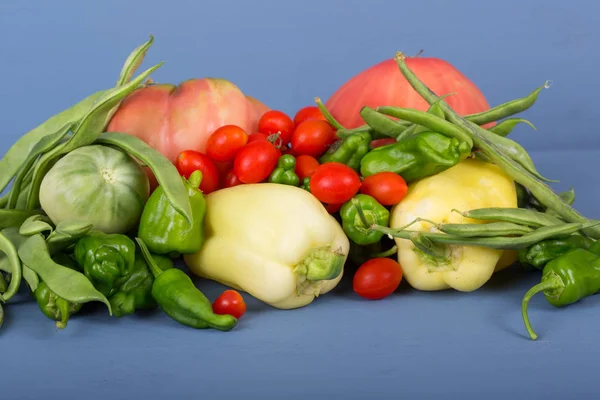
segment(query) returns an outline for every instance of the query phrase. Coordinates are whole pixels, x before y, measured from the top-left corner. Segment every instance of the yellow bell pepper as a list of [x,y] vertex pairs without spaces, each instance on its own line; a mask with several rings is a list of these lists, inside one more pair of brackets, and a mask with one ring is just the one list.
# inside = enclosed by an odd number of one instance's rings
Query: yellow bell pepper
[[[514,181],[495,165],[476,159],[466,159],[450,169],[418,181],[410,185],[406,197],[398,204],[392,208],[390,215],[390,227],[396,229],[404,227],[419,217],[438,223],[480,223],[484,222],[464,217],[453,209],[464,211],[486,207],[517,207],[517,195]],[[398,261],[402,267],[406,281],[415,289],[426,291],[453,289],[466,292],[476,290],[488,281],[494,272],[503,269],[514,261],[514,254],[510,253],[503,258],[504,251],[495,249],[471,246],[449,246],[450,260],[448,264],[442,265],[416,248],[410,240],[395,238],[398,251]],[[410,230],[437,231],[429,222],[420,221],[410,226]]]
[[205,241],[201,249],[196,253],[184,256],[184,261],[192,273],[247,293],[271,306],[282,309],[298,308],[310,304],[316,297],[332,290],[342,278],[350,244],[341,226],[317,199],[304,189],[275,183],[261,183],[240,185],[208,193],[205,221]]

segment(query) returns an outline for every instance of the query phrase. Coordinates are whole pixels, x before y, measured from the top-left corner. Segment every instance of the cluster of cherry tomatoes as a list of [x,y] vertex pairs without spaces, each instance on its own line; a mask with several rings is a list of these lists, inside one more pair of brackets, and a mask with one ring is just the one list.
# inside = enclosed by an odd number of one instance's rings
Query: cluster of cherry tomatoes
[[[219,189],[245,184],[266,182],[270,175],[277,166],[278,160],[286,153],[295,157],[295,171],[300,183],[308,181],[308,189],[333,215],[348,201],[359,192],[371,196],[384,206],[391,206],[400,202],[407,192],[407,184],[400,175],[390,172],[383,172],[362,178],[359,173],[345,164],[333,162],[320,163],[319,159],[338,139],[335,130],[316,106],[308,106],[299,110],[292,118],[280,110],[270,110],[263,114],[258,123],[258,132],[246,132],[238,126],[228,125],[218,128],[208,138],[205,152],[190,150],[181,152],[176,160],[176,166],[182,176],[188,176],[198,168],[204,173],[200,189],[207,194]],[[354,291],[362,297],[369,299],[381,299],[392,293],[402,280],[402,270],[397,262],[389,258],[376,258],[362,264],[355,274],[353,283]],[[240,294],[234,291],[228,291],[215,302],[215,312],[243,315],[246,307]],[[386,139],[372,141],[371,148],[387,144]]]

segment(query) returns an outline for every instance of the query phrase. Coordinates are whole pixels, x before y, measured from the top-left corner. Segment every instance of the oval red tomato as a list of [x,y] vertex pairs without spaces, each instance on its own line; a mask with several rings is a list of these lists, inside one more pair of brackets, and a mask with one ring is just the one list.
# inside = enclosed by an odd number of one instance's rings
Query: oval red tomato
[[225,176],[223,187],[226,188],[236,186],[244,183],[235,175],[235,174],[233,170],[229,170]]
[[260,140],[249,143],[240,150],[235,157],[233,169],[235,174],[242,183],[258,183],[266,179],[274,169],[281,154],[280,151],[275,148],[273,144],[268,141],[262,141]]
[[368,195],[376,199],[381,204],[385,206],[389,206],[397,204],[406,196],[408,189],[407,184],[403,178],[398,174],[391,172],[380,172],[364,178],[360,189],[361,193]]
[[239,319],[245,314],[247,307],[243,298],[240,293],[234,290],[226,290],[213,302],[212,306],[213,312],[216,314],[222,315],[227,314]]
[[344,164],[333,162],[329,162],[320,165],[311,177],[310,184],[310,191],[319,201],[329,204],[339,204],[344,203],[352,198],[359,190],[361,186],[361,181],[357,172]]
[[180,175],[188,178],[194,170],[199,170],[203,173],[200,189],[205,194],[211,193],[219,188],[220,180],[219,170],[214,162],[206,155],[200,152],[193,150],[187,150],[178,154],[175,161],[175,165]]
[[267,134],[278,134],[283,146],[289,143],[295,127],[293,120],[286,114],[277,110],[270,110],[263,114],[259,120],[258,127],[259,132]]
[[249,135],[248,134],[248,139],[247,143],[250,143],[254,141],[261,140],[268,140],[268,135],[264,133],[258,132],[257,132]]
[[360,296],[367,299],[374,300],[385,298],[395,291],[401,282],[403,277],[403,272],[399,263],[389,258],[380,257],[371,259],[362,264],[356,272],[353,278],[353,290]]
[[314,173],[320,165],[317,159],[311,156],[307,155],[301,155],[296,157],[296,163],[295,172],[298,176],[301,182],[306,178],[310,178]]
[[308,106],[301,109],[295,114],[293,122],[297,126],[303,122],[309,120],[326,120],[325,118],[317,106]]
[[336,135],[334,130],[328,122],[320,120],[309,120],[304,122],[303,122],[296,127],[292,135],[291,142],[292,148],[297,154],[306,155],[317,157],[323,154],[336,139]]
[[208,138],[206,146],[206,154],[215,161],[224,162],[232,161],[239,150],[248,143],[248,136],[244,130],[240,127],[235,125],[225,125],[214,131]]

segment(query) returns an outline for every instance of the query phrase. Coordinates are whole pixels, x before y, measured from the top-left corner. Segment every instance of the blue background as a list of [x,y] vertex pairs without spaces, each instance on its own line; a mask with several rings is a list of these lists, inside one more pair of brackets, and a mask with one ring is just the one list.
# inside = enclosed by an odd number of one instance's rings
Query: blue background
[[[290,114],[319,96],[324,99],[353,75],[401,50],[446,59],[475,82],[493,105],[525,95],[548,79],[554,83],[525,115],[539,128],[536,132],[521,124],[512,135],[528,149],[542,174],[561,181],[555,190],[576,189],[578,210],[591,218],[600,218],[597,203],[600,193],[598,111],[598,51],[600,2],[594,1],[386,1],[324,0],[188,1],[126,0],[80,1],[0,0],[0,153],[4,153],[20,135],[94,91],[113,86],[126,55],[153,34],[156,39],[143,66],[167,61],[153,76],[154,80],[175,83],[193,77],[223,77],[236,83],[244,92]],[[419,293],[403,285],[395,295],[376,303],[359,300],[345,280],[335,292],[298,311],[276,311],[246,296],[250,309],[234,331],[227,333],[186,329],[158,312],[111,320],[101,308],[73,318],[66,330],[58,332],[27,297],[7,308],[6,322],[0,331],[0,397],[8,399],[63,398],[227,399],[232,398],[289,399],[378,399],[459,397],[464,398],[582,398],[600,393],[597,365],[600,298],[594,297],[564,309],[554,309],[540,296],[531,301],[530,315],[541,339],[529,341],[520,316],[520,298],[540,276],[517,268],[499,274],[482,289],[468,295],[455,292]],[[200,288],[213,300],[224,288],[218,285],[197,281]]]

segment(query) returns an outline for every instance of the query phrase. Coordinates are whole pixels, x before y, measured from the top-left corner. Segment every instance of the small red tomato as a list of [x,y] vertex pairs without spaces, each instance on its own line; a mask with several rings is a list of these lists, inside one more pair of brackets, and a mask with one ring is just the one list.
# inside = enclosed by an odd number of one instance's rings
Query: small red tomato
[[248,136],[244,130],[240,127],[235,125],[226,125],[219,128],[212,133],[207,140],[206,147],[206,153],[212,160],[223,162],[232,161],[239,150],[248,143]]
[[326,120],[325,118],[317,106],[308,106],[301,109],[295,114],[294,119],[294,124],[297,126],[303,122],[309,120]]
[[321,156],[336,139],[335,131],[327,121],[317,120],[308,120],[298,125],[292,134],[291,143],[292,147],[296,152],[298,154],[310,155],[316,157]]
[[343,205],[343,203],[339,204],[326,204],[325,207],[328,212],[328,213],[333,214],[339,211]]
[[236,155],[233,168],[235,175],[244,183],[258,183],[267,178],[276,166],[278,160],[281,154],[269,141],[255,141],[243,147]]
[[267,134],[279,134],[282,144],[285,145],[289,143],[295,127],[294,123],[288,115],[278,110],[270,110],[263,114],[259,120],[258,127],[259,132]]
[[385,146],[390,144],[397,143],[396,139],[392,138],[384,138],[380,139],[377,139],[370,142],[370,146],[372,149]]
[[200,170],[202,173],[202,180],[200,186],[201,191],[206,194],[210,193],[218,189],[220,182],[218,169],[214,162],[206,155],[200,152],[193,150],[186,150],[179,153],[175,161],[175,165],[180,175],[187,178],[196,170]]
[[248,139],[247,143],[250,143],[254,141],[261,140],[268,140],[268,135],[264,133],[256,132],[258,133],[253,133],[249,135],[248,134]]
[[359,190],[361,186],[361,181],[357,172],[344,164],[333,162],[329,162],[320,165],[311,177],[310,184],[310,191],[319,201],[329,204],[339,204],[344,203],[352,198]]
[[223,315],[227,314],[239,319],[245,314],[247,308],[244,300],[242,296],[237,291],[233,290],[226,290],[213,302],[212,306],[213,312],[216,314]]
[[296,158],[296,163],[295,172],[298,176],[301,182],[305,178],[310,178],[314,173],[320,165],[317,159],[311,156],[307,155],[301,155]]
[[353,290],[361,297],[372,300],[378,300],[386,297],[395,291],[401,282],[403,277],[403,272],[399,263],[389,258],[380,257],[371,259],[362,264],[355,273],[353,280]]
[[408,189],[407,184],[403,178],[399,174],[392,172],[380,172],[364,178],[360,190],[362,194],[368,195],[376,199],[381,204],[385,206],[389,206],[397,204],[406,196]]
[[235,175],[235,174],[233,170],[229,170],[225,176],[224,183],[223,185],[225,188],[230,187],[236,186],[244,183]]

